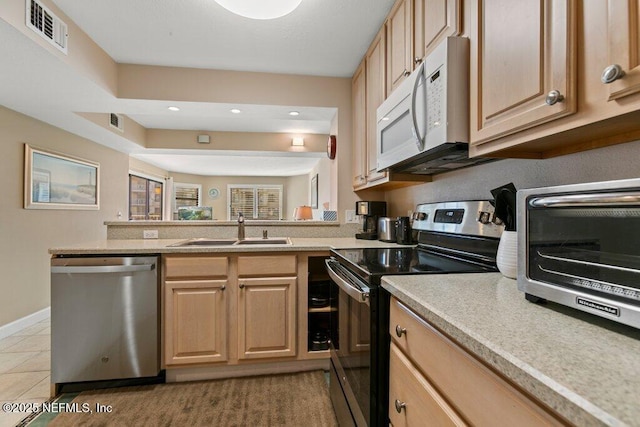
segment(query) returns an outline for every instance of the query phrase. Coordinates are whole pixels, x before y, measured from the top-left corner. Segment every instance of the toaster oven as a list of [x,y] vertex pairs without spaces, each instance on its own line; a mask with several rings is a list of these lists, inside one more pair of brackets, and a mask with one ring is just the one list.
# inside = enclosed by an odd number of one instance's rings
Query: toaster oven
[[581,184],[522,190],[518,192],[518,287],[529,301],[536,302],[543,300],[551,301],[635,327],[640,329],[640,179],[623,180]]

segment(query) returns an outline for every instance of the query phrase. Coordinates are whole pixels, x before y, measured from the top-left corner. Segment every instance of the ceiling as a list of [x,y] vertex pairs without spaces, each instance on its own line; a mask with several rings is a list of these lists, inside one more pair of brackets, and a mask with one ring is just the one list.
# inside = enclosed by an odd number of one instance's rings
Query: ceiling
[[[272,20],[253,20],[232,14],[212,0],[51,0],[118,63],[122,63],[339,77],[351,76],[394,2],[389,0],[303,0],[298,9],[286,16]],[[280,106],[191,103],[178,114],[167,111],[165,101],[115,99],[98,86],[67,66],[42,53],[39,47],[9,24],[0,19],[0,36],[6,43],[0,44],[0,56],[17,60],[0,61],[0,104],[115,149],[125,152],[170,171],[185,172],[188,164],[203,164],[202,154],[190,157],[184,152],[140,149],[122,138],[79,117],[73,112],[120,112],[147,128],[211,131],[308,133],[328,134],[335,109],[300,106]],[[207,161],[227,166],[236,175],[288,175],[307,173],[317,164],[317,158],[306,157],[293,167],[291,157],[276,157],[246,151],[241,153],[224,153],[217,159],[207,154]],[[243,113],[230,115],[230,108],[239,108]],[[288,111],[299,111],[299,116],[291,117]],[[248,156],[256,158],[247,162]]]

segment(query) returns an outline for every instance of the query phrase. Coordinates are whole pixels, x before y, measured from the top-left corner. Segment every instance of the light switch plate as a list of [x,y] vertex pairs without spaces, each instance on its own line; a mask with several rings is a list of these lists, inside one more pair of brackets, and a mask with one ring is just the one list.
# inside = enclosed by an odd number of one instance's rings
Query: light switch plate
[[143,238],[146,239],[158,239],[158,230],[143,230]]

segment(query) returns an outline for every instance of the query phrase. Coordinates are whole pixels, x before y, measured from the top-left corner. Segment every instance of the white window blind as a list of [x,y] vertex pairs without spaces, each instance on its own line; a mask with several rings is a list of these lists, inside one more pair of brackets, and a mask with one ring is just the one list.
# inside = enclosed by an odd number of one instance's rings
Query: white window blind
[[282,197],[283,187],[280,185],[267,186],[269,185],[228,185],[229,212],[229,220],[236,219],[240,211],[246,219],[271,220],[277,220],[281,219],[282,207]]
[[190,184],[174,183],[175,206],[176,210],[180,207],[200,206],[201,194],[201,186],[196,184]]

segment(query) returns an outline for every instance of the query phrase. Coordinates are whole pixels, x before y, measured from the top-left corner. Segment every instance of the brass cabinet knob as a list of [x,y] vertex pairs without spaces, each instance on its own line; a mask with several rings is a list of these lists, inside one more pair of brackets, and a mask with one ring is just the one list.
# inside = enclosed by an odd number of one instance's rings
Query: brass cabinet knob
[[220,290],[223,291],[226,289],[226,285],[222,285],[224,286],[221,286]]
[[239,286],[240,289],[242,289],[246,286],[245,285],[244,283],[240,283]]
[[614,64],[605,68],[601,76],[602,83],[607,84],[611,83],[623,77],[625,73],[620,65]]
[[563,95],[557,90],[551,90],[547,95],[545,99],[546,104],[551,106],[556,104],[557,102],[561,102],[565,99]]
[[395,403],[395,408],[398,413],[401,413],[402,409],[405,409],[406,407],[406,403],[404,402],[399,401],[401,400],[396,399],[394,403]]
[[414,64],[418,65],[422,63],[423,59],[419,57],[415,57],[414,60]]
[[404,76],[408,76],[412,73],[410,71],[406,70],[404,70],[403,74]]
[[396,334],[398,337],[402,337],[403,334],[406,334],[406,328],[403,328],[399,325],[397,325],[395,329],[396,333]]

